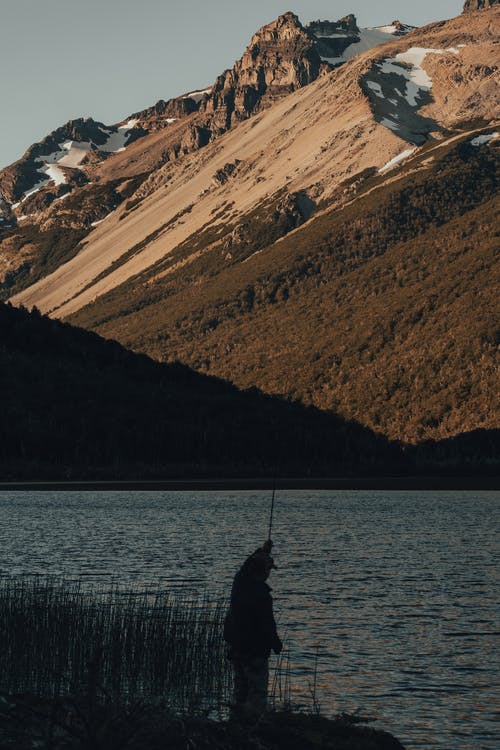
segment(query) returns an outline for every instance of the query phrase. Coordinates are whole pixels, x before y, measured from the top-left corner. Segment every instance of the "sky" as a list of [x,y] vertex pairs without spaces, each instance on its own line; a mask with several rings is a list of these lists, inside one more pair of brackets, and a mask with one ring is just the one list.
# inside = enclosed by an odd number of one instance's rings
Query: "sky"
[[417,26],[454,16],[461,12],[463,0],[376,0],[205,0],[0,0],[0,168],[20,158],[28,147],[71,118],[90,117],[109,125],[119,122],[131,113],[153,105],[159,98],[168,99],[198,88],[209,86],[219,74],[239,59],[255,30],[288,10],[294,11],[304,23],[318,18],[336,20],[350,12],[355,14],[361,27],[387,24],[396,19]]

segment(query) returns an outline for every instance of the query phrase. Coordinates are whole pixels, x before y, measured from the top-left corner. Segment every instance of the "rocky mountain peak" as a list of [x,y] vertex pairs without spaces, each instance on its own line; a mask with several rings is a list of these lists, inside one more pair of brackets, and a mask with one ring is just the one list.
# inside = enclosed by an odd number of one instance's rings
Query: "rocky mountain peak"
[[[90,117],[71,119],[38,142],[31,145],[20,160],[0,171],[0,190],[7,201],[16,208],[31,195],[38,194],[35,203],[41,204],[47,198],[50,202],[68,191],[67,185],[80,186],[88,181],[85,172],[85,164],[103,161],[111,154],[120,150],[145,132],[136,125],[136,120],[129,120],[126,124],[106,126]],[[21,214],[25,207],[18,210]]]
[[487,9],[493,6],[498,5],[500,0],[465,0],[463,11],[465,13],[469,12],[473,12],[479,10]]
[[353,14],[349,14],[337,21],[323,20],[319,20],[319,19],[308,24],[306,28],[308,32],[316,37],[327,37],[331,35],[342,34],[356,36],[360,32],[357,22],[356,16]]
[[277,19],[262,27],[256,32],[252,38],[249,46],[251,47],[260,41],[266,41],[283,39],[292,39],[304,29],[297,15],[290,11],[280,15]]
[[305,29],[314,40],[321,59],[328,62],[332,61],[339,62],[348,47],[360,41],[360,30],[358,27],[356,17],[352,13],[336,21],[322,20],[312,21]]
[[357,24],[357,20],[355,15],[351,13],[340,19],[338,23],[341,26],[347,31],[350,32],[355,33],[359,32],[359,28]]
[[289,93],[317,79],[322,63],[314,40],[304,28],[295,13],[287,12],[257,31],[242,57],[231,70],[225,71],[217,80],[209,96],[201,104],[200,111],[210,115],[216,131],[223,132],[236,122],[247,118],[252,113],[265,106],[284,94]]
[[130,115],[131,119],[137,120],[146,132],[150,132],[162,130],[172,122],[187,117],[199,109],[199,100],[193,99],[188,94],[177,98],[166,100],[160,99],[152,106],[140,111],[134,113]]

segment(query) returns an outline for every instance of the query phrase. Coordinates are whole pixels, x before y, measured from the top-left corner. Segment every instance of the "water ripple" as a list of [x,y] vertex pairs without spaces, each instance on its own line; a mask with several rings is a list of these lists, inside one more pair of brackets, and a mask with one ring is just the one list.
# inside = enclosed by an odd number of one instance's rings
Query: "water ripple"
[[[290,650],[290,666],[295,685],[294,699],[310,705],[312,673],[318,661],[318,692],[323,712],[360,710],[378,718],[380,725],[395,733],[407,748],[470,750],[493,750],[500,746],[498,732],[499,666],[492,655],[500,632],[498,623],[499,493],[325,492],[277,492],[275,515],[275,554],[279,567],[272,575],[276,614]],[[104,587],[117,582],[128,588],[151,587],[227,596],[233,576],[243,558],[266,537],[270,497],[265,492],[183,493],[146,492],[66,493],[4,492],[0,494],[0,575],[46,574],[80,578]]]

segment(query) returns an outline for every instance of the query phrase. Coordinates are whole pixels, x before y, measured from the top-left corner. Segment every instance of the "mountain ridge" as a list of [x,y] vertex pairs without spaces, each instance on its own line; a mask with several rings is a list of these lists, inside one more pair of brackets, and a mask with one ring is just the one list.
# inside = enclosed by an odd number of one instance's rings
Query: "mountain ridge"
[[[291,12],[257,32],[242,58],[211,87],[186,95],[194,104],[180,104],[178,121],[166,102],[139,113],[151,131],[113,155],[84,167],[91,182],[38,214],[38,223],[4,235],[2,247],[18,260],[44,246],[42,260],[13,271],[9,283],[13,301],[71,321],[164,362],[179,360],[202,373],[214,374],[242,388],[257,387],[264,392],[352,420],[389,439],[417,446],[493,429],[498,425],[494,375],[497,337],[493,314],[497,273],[494,249],[499,134],[498,53],[494,28],[498,7],[409,31],[398,24],[365,36],[351,16],[336,22],[314,22],[309,33]],[[389,33],[390,43],[360,52],[340,65],[326,63],[320,55],[354,49]],[[481,293],[481,310],[474,310],[474,296]],[[29,199],[43,201],[43,191]],[[162,118],[173,120],[163,129]]]
[[500,0],[465,0],[463,11],[465,13],[474,12],[480,10],[487,10],[492,7],[498,4]]
[[[79,253],[70,265],[75,268],[87,257],[85,275],[79,279],[75,273],[67,291],[58,282],[58,272],[14,298],[24,303],[38,305],[44,310],[59,308],[62,315],[68,314],[131,275],[156,262],[204,225],[212,223],[218,204],[237,200],[238,211],[242,214],[283,187],[290,194],[305,192],[313,204],[330,199],[343,181],[370,168],[383,168],[392,159],[409,150],[401,145],[401,136],[415,146],[442,130],[459,127],[464,118],[490,118],[500,111],[494,85],[494,69],[481,62],[491,59],[491,35],[486,14],[478,14],[473,44],[467,43],[473,36],[464,16],[442,24],[433,24],[391,43],[384,53],[365,52],[337,70],[290,94],[271,107],[243,122],[197,153],[156,169],[135,191],[133,211],[118,210],[86,240],[85,254]],[[420,64],[412,68],[425,82],[421,90],[405,77],[405,60],[401,65],[397,59],[413,43],[432,39],[433,34],[439,54],[426,54],[425,63],[432,71],[432,81]],[[233,178],[223,186],[213,185],[214,174],[232,164]],[[111,272],[91,289],[93,280],[105,271],[108,266]],[[385,93],[386,81],[405,95]],[[403,131],[396,117],[400,107],[407,125]],[[117,270],[113,264],[133,252],[133,256]],[[148,237],[152,237],[138,254],[133,249]],[[268,143],[269,164],[263,156],[262,144]],[[37,292],[45,288],[54,290],[45,298]],[[61,308],[62,296],[74,301]],[[429,84],[439,101],[429,97]],[[77,302],[78,289],[88,288]],[[391,108],[391,100],[396,102],[396,116]],[[66,279],[70,266],[60,271]],[[289,124],[284,130],[280,125],[286,118]],[[136,210],[139,204],[144,207],[141,214]],[[310,137],[314,131],[318,146]],[[295,173],[289,162],[296,162]],[[189,208],[194,201],[196,212]]]
[[5,406],[0,417],[0,477],[3,482],[129,481],[151,479],[215,478],[268,477],[278,470],[280,475],[309,477],[312,483],[322,477],[354,477],[354,481],[387,476],[403,478],[433,475],[432,487],[461,470],[464,476],[492,476],[498,468],[499,431],[481,431],[449,441],[431,442],[407,449],[340,417],[261,394],[254,387],[243,392],[218,379],[201,375],[178,363],[163,365],[90,333],[30,312],[0,303],[0,379]]
[[[106,126],[89,118],[69,122],[54,131],[39,143],[31,146],[20,160],[0,171],[0,194],[5,202],[11,202],[8,227],[19,215],[24,221],[26,212],[40,207],[40,201],[25,204],[26,196],[39,191],[45,192],[43,207],[66,193],[71,186],[91,181],[99,172],[84,167],[98,166],[109,154],[104,154],[98,149],[107,138],[103,134],[115,133],[129,125],[128,136],[114,152],[120,151],[145,135],[165,130],[174,123],[197,113],[198,117],[185,129],[171,128],[173,138],[168,138],[155,166],[177,159],[179,155],[201,148],[240,121],[284,95],[315,80],[319,74],[333,68],[328,62],[322,60],[317,51],[320,41],[307,27],[303,27],[296,15],[289,11],[256,32],[242,57],[233,67],[219,76],[213,86],[166,101],[160,99],[154,106],[132,114],[124,121],[112,126]],[[83,142],[85,157],[78,162],[80,183],[66,179],[66,187],[58,189],[54,195],[45,189],[40,177],[40,160],[48,156],[51,161],[61,147],[60,141],[71,137]],[[349,25],[342,20],[332,26],[346,34],[347,42],[359,41],[359,36],[352,37]],[[68,127],[77,124],[77,133],[68,134]],[[384,40],[391,38],[391,33],[384,33]],[[19,200],[23,202],[22,215],[19,209]],[[402,33],[394,28],[394,33]]]
[[306,475],[312,470],[320,474],[341,468],[344,473],[385,470],[408,464],[398,447],[358,425],[350,425],[342,419],[260,394],[255,388],[243,392],[215,378],[203,376],[178,363],[163,365],[90,333],[41,316],[39,312],[13,308],[0,303],[0,381],[6,405],[0,418],[0,473],[3,481],[26,479],[129,479],[149,477],[268,475],[278,463],[282,471],[299,470]]
[[[256,383],[262,390],[334,410],[406,442],[454,436],[465,430],[497,425],[498,415],[495,403],[495,265],[494,257],[495,175],[498,168],[498,148],[472,145],[474,131],[454,144],[440,146],[443,154],[414,157],[389,185],[373,174],[363,193],[345,207],[327,209],[260,253],[253,253],[242,262],[208,269],[208,256],[201,255],[189,276],[182,267],[164,276],[159,270],[136,278],[72,316],[70,320],[160,359],[178,358],[201,371],[214,373],[243,387]],[[471,317],[468,284],[479,285],[483,296],[482,309]],[[449,350],[450,336],[455,330],[461,343],[457,351]],[[264,213],[264,232],[272,228]],[[432,383],[436,372],[440,385],[437,391]],[[250,225],[257,229],[259,219],[255,215]],[[424,162],[434,158],[433,169]],[[475,378],[483,385],[476,392]],[[205,275],[203,287],[196,282]]]

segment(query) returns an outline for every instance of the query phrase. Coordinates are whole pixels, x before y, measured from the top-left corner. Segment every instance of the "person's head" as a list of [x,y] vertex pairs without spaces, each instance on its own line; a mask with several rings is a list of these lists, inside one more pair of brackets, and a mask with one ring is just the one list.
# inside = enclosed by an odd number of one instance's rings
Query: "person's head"
[[244,563],[243,568],[245,574],[257,580],[267,580],[274,565],[274,560],[268,553],[261,549],[260,549],[249,557]]

